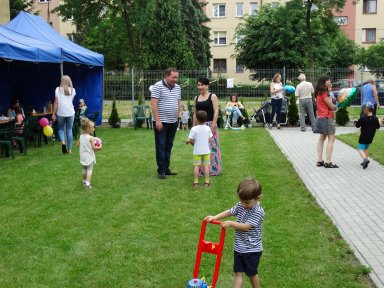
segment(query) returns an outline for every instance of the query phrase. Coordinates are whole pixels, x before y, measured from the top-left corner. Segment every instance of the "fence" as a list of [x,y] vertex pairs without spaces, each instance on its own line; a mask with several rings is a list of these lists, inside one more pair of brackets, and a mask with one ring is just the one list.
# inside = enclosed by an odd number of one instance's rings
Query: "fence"
[[[179,84],[182,90],[182,100],[188,101],[192,101],[193,97],[198,94],[196,86],[197,80],[201,77],[206,77],[210,79],[210,92],[216,94],[220,99],[224,99],[233,94],[243,97],[264,99],[269,97],[269,92],[270,82],[275,73],[281,73],[283,84],[288,84],[296,86],[299,82],[297,78],[300,73],[306,74],[307,80],[311,82],[315,85],[320,76],[326,74],[332,79],[334,89],[338,90],[342,88],[355,86],[365,81],[372,74],[367,70],[361,70],[356,67],[350,69],[346,68],[316,68],[311,71],[309,68],[300,70],[296,69],[259,69],[250,71],[246,77],[242,74],[235,71],[228,71],[221,73],[213,73],[208,69],[197,70],[179,71]],[[150,99],[150,92],[149,87],[163,78],[164,71],[139,71],[132,69],[129,71],[106,71],[104,74],[104,100],[127,100],[138,101]],[[384,80],[378,84],[380,103],[384,103]],[[353,104],[360,105],[361,95],[359,86],[357,86],[359,92]]]

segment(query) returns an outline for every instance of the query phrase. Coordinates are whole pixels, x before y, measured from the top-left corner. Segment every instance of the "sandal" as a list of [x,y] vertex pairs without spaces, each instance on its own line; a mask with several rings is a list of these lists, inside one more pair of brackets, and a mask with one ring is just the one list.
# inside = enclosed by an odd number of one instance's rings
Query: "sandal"
[[194,187],[198,187],[199,185],[199,183],[193,183],[192,186]]
[[316,166],[319,167],[324,166],[324,161],[317,161],[317,162]]
[[209,183],[204,183],[205,188],[206,187],[209,187],[213,184]]
[[331,161],[330,163],[324,163],[324,167],[327,168],[339,168],[339,166],[335,164],[334,165]]

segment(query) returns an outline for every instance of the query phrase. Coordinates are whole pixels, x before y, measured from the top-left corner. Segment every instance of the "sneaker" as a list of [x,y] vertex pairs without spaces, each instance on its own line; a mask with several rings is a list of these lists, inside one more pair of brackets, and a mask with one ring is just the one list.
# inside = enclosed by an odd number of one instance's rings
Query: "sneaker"
[[368,165],[370,162],[368,158],[365,158],[363,162],[363,166],[362,164],[363,168],[364,169],[365,169],[369,166]]
[[178,174],[176,172],[172,172],[169,168],[165,173],[165,175],[167,175],[171,176],[172,175],[173,176]]
[[277,129],[281,129],[281,127],[279,123],[277,126]]
[[84,185],[84,188],[91,190],[92,188],[91,184],[89,183],[90,184],[84,183],[83,187]]
[[164,172],[160,172],[159,174],[158,172],[158,178],[161,179],[165,179],[166,177]]

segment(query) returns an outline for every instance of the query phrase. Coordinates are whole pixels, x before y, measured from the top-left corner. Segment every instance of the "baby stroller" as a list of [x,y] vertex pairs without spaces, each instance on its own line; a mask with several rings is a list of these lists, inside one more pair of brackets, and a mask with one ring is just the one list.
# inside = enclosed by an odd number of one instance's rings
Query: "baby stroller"
[[[255,109],[254,113],[251,117],[250,119],[254,118],[257,123],[262,123],[265,127],[269,121],[271,114],[272,109],[271,100],[266,100],[268,101],[262,102],[261,107],[257,110]],[[281,111],[281,115],[280,124],[282,125],[286,125],[288,120],[287,114],[288,112],[288,98],[284,97]]]

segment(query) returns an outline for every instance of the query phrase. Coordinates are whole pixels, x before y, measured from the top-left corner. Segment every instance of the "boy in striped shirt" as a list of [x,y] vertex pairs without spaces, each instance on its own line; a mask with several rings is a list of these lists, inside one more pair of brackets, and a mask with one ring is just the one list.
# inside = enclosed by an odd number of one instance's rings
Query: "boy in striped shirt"
[[236,221],[223,221],[221,226],[228,228],[233,227],[236,231],[234,247],[234,288],[242,287],[244,273],[248,276],[253,288],[259,288],[258,266],[262,252],[262,226],[264,218],[264,211],[259,202],[262,188],[258,181],[251,177],[247,177],[240,182],[237,189],[237,193],[240,199],[238,203],[230,209],[222,212],[214,216],[208,216],[204,219],[208,221],[217,220],[231,216],[236,216]]

